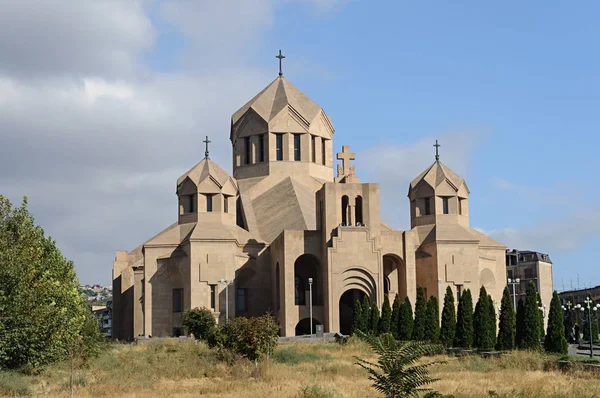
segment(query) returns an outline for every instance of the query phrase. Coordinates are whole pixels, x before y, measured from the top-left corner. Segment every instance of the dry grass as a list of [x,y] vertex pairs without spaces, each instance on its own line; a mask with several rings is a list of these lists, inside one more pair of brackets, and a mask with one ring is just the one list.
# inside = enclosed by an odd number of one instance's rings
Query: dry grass
[[[189,397],[201,395],[208,397],[290,397],[309,398],[364,397],[379,396],[371,387],[365,371],[354,364],[354,356],[375,359],[363,342],[353,340],[344,346],[334,343],[295,343],[281,344],[273,358],[256,366],[252,363],[241,358],[226,358],[230,365],[203,344],[169,342],[140,346],[115,345],[91,363],[88,368],[77,371],[75,397],[115,396],[138,397]],[[597,375],[581,372],[564,373],[548,369],[548,358],[536,353],[516,352],[498,359],[485,359],[475,356],[460,358],[434,357],[425,360],[445,360],[447,364],[435,365],[432,369],[433,376],[441,379],[431,387],[445,394],[452,394],[457,397],[600,397],[600,382]],[[65,363],[48,368],[41,376],[18,376],[18,382],[13,382],[14,389],[2,380],[15,380],[16,375],[0,371],[0,393],[43,393],[47,396],[69,396],[67,391],[69,371]]]

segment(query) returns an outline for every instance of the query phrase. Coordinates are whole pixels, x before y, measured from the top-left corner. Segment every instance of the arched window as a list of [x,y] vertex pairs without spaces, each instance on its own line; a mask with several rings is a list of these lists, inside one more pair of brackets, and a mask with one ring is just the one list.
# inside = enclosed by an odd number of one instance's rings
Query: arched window
[[363,220],[363,201],[362,196],[358,195],[355,199],[355,221],[357,226],[358,226],[360,222],[360,225],[364,225]]
[[348,196],[344,195],[342,198],[342,204],[341,202],[342,212],[342,225],[344,226],[348,225],[349,220],[348,219],[348,210],[349,200]]

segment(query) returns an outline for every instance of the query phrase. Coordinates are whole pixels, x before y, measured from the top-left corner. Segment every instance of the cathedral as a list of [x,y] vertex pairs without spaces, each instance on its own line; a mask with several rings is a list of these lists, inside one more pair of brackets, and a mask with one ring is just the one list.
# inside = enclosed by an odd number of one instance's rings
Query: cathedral
[[233,162],[231,175],[209,158],[208,146],[203,159],[177,179],[173,210],[177,209],[177,218],[173,224],[131,251],[117,251],[113,267],[113,339],[130,340],[138,336],[177,336],[182,334],[182,313],[197,307],[210,309],[219,323],[237,316],[274,315],[279,323],[281,336],[309,334],[311,309],[313,325],[322,325],[325,332],[349,333],[354,302],[366,295],[381,307],[386,294],[392,302],[396,294],[402,299],[407,295],[414,306],[417,286],[423,286],[427,295],[442,300],[448,285],[458,300],[465,289],[470,289],[475,301],[483,284],[498,306],[506,283],[505,246],[469,226],[469,188],[464,180],[436,157],[408,186],[408,199],[410,203],[410,230],[397,230],[385,223],[380,212],[379,183],[360,181],[351,162],[356,156],[344,145],[336,155],[335,176],[332,140],[334,133],[333,123],[321,107],[281,75],[232,115],[230,135]]

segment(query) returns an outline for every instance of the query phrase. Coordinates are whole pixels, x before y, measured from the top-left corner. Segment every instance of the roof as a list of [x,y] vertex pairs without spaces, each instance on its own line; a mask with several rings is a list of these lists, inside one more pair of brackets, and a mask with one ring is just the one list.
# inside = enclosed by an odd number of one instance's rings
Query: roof
[[417,185],[423,181],[427,182],[431,187],[436,188],[446,180],[457,192],[463,184],[468,192],[469,192],[468,188],[464,179],[454,172],[449,168],[439,161],[436,161],[415,178],[410,184],[410,188],[414,189]]
[[189,178],[197,185],[209,178],[218,183],[222,188],[229,180],[237,190],[237,181],[231,176],[215,162],[208,158],[204,158],[184,174],[178,178],[177,183],[178,187],[186,178]]
[[455,224],[447,225],[440,225],[431,224],[414,227],[412,230],[416,232],[419,245],[424,245],[429,243],[446,241],[448,242],[452,242],[456,241],[477,243],[481,247],[492,247],[505,248],[505,246],[482,233],[474,229]]

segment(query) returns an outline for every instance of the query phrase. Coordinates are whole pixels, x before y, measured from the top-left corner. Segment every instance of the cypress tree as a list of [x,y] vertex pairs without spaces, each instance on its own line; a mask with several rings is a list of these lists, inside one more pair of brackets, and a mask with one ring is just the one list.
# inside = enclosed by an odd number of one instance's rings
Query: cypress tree
[[415,315],[413,328],[412,333],[412,340],[418,341],[424,339],[425,327],[426,321],[427,305],[427,301],[424,290],[420,285],[417,289],[417,294],[415,308]]
[[526,291],[526,296],[524,304],[524,309],[523,330],[519,348],[533,350],[538,350],[541,348],[540,335],[540,311],[538,307],[538,300],[536,288],[532,281],[530,281]]
[[497,325],[496,310],[492,297],[488,293],[488,308],[490,312],[489,314],[490,326],[490,331],[492,343],[491,349],[495,348],[496,339]]
[[[488,350],[493,348],[495,344],[495,313],[493,308],[493,304],[484,286],[482,286],[480,290],[478,302],[477,302],[473,318],[473,326],[474,336],[473,343],[474,347],[483,350]],[[492,311],[494,318],[492,321],[491,317]]]
[[471,348],[473,341],[473,308],[472,297],[469,289],[466,289],[462,295],[459,302],[457,314],[457,321],[454,345],[455,347],[464,348]]
[[435,296],[431,296],[427,302],[426,319],[426,323],[424,333],[424,340],[431,341],[429,342],[437,343],[439,338],[440,331],[439,316],[439,307],[437,298]]
[[568,343],[574,343],[574,332],[573,334],[574,320],[573,307],[574,303],[570,301],[570,297],[567,301],[571,303],[571,308],[567,305],[565,306],[566,310],[564,317],[564,334],[566,339]]
[[[582,328],[583,336],[584,340],[590,341],[590,326],[589,322],[590,316],[588,312],[587,304],[582,304],[584,310],[582,316],[584,320]],[[598,332],[599,334],[598,321],[598,317],[597,312],[592,309],[591,312],[592,328],[593,342],[599,342]],[[595,303],[592,298],[592,297],[588,295],[588,298],[593,301],[589,306],[594,307]]]
[[379,334],[389,333],[390,331],[391,320],[392,312],[390,305],[388,294],[384,294],[384,301],[382,306],[381,317],[379,323]]
[[[544,311],[540,310],[539,311],[540,332],[540,341],[542,341],[545,339],[544,320]],[[543,305],[539,291],[537,294],[538,308],[544,308]]]
[[398,327],[400,315],[401,306],[401,302],[398,295],[396,294],[393,304],[392,309],[392,314],[390,322],[390,331],[396,340],[397,338],[398,340]]
[[523,339],[524,329],[524,315],[525,309],[523,300],[520,298],[517,305],[516,318],[516,326],[515,343],[515,347],[521,347],[521,343]]
[[361,331],[365,334],[370,334],[371,309],[371,302],[368,296],[364,295],[362,299],[361,306],[362,310]]
[[356,300],[353,310],[353,316],[351,329],[351,333],[352,335],[356,333],[358,331],[363,331],[361,323],[362,323],[362,307],[360,301],[361,300]]
[[378,327],[380,319],[380,313],[376,303],[373,303],[371,307],[370,316],[370,321],[369,332],[374,335],[378,335]]
[[398,339],[404,341],[411,340],[414,323],[412,308],[412,304],[407,296],[401,304],[398,326]]
[[506,286],[503,293],[499,318],[499,332],[497,337],[496,350],[512,350],[515,346],[515,331],[516,326],[515,313],[508,286]]
[[442,312],[441,328],[440,335],[440,341],[445,347],[449,347],[453,344],[456,328],[456,312],[454,300],[454,296],[452,290],[448,285],[444,299],[444,304]]
[[545,351],[560,354],[567,354],[568,350],[568,344],[564,335],[564,324],[560,299],[557,292],[554,290],[550,306],[548,317],[548,325],[547,332],[545,337],[544,346]]

